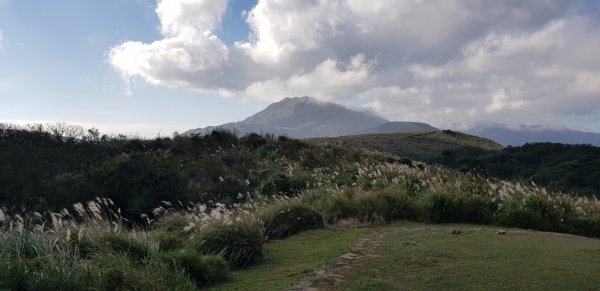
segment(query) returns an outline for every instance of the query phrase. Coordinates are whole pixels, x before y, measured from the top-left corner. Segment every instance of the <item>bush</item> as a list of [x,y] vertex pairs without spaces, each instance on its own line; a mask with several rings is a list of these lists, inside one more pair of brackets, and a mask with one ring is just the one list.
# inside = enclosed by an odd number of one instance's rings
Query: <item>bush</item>
[[124,234],[113,233],[109,233],[99,238],[109,249],[118,253],[122,253],[132,258],[132,259],[141,260],[147,258],[151,253],[150,247],[146,244],[128,235]]
[[199,251],[206,254],[221,255],[233,267],[244,267],[259,263],[263,258],[265,254],[264,249],[265,239],[263,222],[251,215],[246,216],[240,217],[231,223],[220,221],[211,223],[204,229],[200,231],[197,246]]
[[466,222],[488,224],[492,222],[495,213],[499,206],[488,197],[472,195],[468,196],[454,193],[429,193],[420,204],[420,210],[425,220],[438,223],[457,222]]
[[188,242],[188,236],[184,230],[188,223],[187,219],[181,215],[170,215],[160,219],[156,224],[154,229],[151,233],[151,237],[159,243],[159,250],[173,250],[183,248]]
[[188,277],[187,273],[179,267],[173,268],[173,266],[152,258],[136,263],[131,262],[126,256],[118,255],[105,254],[98,257],[99,271],[103,279],[105,290],[197,290],[196,284]]
[[506,226],[513,227],[529,229],[542,229],[544,224],[542,216],[538,213],[525,209],[514,208],[514,209],[507,208],[500,212],[496,218],[496,223],[502,226]]
[[358,218],[364,221],[377,221],[377,219],[383,219],[383,221],[389,221],[395,219],[407,219],[416,217],[416,208],[414,202],[404,191],[388,189],[370,193],[366,195],[359,196],[357,205],[358,205]]
[[321,215],[310,207],[298,201],[291,201],[289,202],[275,205],[260,212],[259,217],[264,221],[265,229],[265,233],[268,239],[281,239],[299,232],[303,230],[320,228],[323,227],[323,219]]
[[353,190],[346,190],[340,193],[332,194],[327,200],[323,212],[328,222],[334,222],[341,219],[355,218],[362,222],[373,223],[378,223],[401,218],[406,219],[416,217],[417,210],[412,198],[407,195],[404,191],[397,189],[388,189],[363,193],[365,192],[358,193]]
[[574,216],[574,210],[571,204],[565,201],[561,201],[560,199],[552,199],[546,196],[539,196],[535,195],[527,198],[524,204],[523,208],[530,212],[534,213],[540,217],[540,229],[545,230],[562,231],[566,231],[565,221]]
[[352,218],[356,218],[359,216],[357,199],[355,199],[356,193],[353,189],[349,189],[343,191],[339,193],[333,193],[325,200],[322,213],[324,214],[324,219],[329,223],[333,223],[341,219]]
[[197,282],[199,286],[204,286],[222,281],[226,277],[228,269],[227,262],[220,256],[204,256],[193,250],[184,249],[182,250],[160,254],[161,259],[174,264],[185,269],[193,279]]
[[575,234],[593,237],[600,237],[600,217],[587,217],[583,218],[574,218],[569,220],[568,222],[571,228],[571,232]]

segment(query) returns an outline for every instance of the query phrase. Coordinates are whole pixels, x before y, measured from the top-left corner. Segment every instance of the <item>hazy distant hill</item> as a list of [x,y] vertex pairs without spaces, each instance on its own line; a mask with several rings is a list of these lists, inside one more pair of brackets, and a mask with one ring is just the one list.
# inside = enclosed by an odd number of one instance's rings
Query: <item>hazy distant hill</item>
[[413,132],[437,131],[440,130],[428,124],[419,122],[392,121],[379,125],[375,127],[355,132],[356,135],[365,134],[377,134],[390,133]]
[[466,131],[471,134],[491,139],[503,145],[519,146],[526,143],[547,142],[569,144],[590,144],[596,146],[600,146],[600,133],[584,132],[566,129],[561,130],[545,129],[541,129],[533,127],[524,127],[519,130],[510,129],[502,126],[489,126],[485,127],[480,127]]
[[458,132],[445,130],[443,131],[417,132],[407,133],[371,134],[348,136],[324,138],[314,138],[307,141],[325,144],[330,144],[353,148],[359,148],[388,153],[417,160],[432,162],[439,162],[443,157],[444,152],[454,155],[461,155],[468,152],[473,155],[488,152],[501,150],[503,147],[499,144],[487,139]]
[[249,133],[268,133],[285,135],[296,138],[335,136],[348,135],[360,130],[372,128],[389,121],[369,112],[358,111],[350,109],[338,104],[326,102],[322,102],[310,97],[295,97],[293,98],[285,98],[279,102],[272,104],[262,111],[239,122],[229,123],[223,125],[194,129],[184,132],[184,135],[195,134],[205,134],[217,129],[226,129],[241,135]]

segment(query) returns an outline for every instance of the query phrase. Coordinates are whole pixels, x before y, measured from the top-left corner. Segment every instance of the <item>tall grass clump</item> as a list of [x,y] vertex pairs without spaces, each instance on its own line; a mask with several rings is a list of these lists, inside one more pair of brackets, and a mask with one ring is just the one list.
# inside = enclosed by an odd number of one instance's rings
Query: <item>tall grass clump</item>
[[406,192],[399,188],[389,188],[381,190],[374,191],[365,195],[358,196],[358,217],[367,220],[375,221],[382,218],[385,223],[395,219],[411,219],[416,217],[416,207],[413,200]]
[[263,209],[258,212],[258,215],[264,223],[265,227],[265,233],[268,239],[280,239],[297,233],[304,230],[320,228],[324,226],[323,217],[311,207],[296,199],[278,203]]
[[148,243],[152,242],[145,237],[141,235],[137,235],[130,233],[109,233],[104,235],[97,238],[96,239],[105,244],[108,249],[113,252],[120,253],[124,254],[131,258],[135,260],[142,260],[147,258],[153,254],[150,244]]
[[97,267],[104,283],[102,290],[197,290],[196,284],[189,276],[185,269],[154,258],[150,258],[139,262],[132,261],[126,255],[119,254],[102,253],[96,259]]
[[223,281],[226,277],[228,270],[228,264],[221,256],[213,255],[202,255],[195,250],[187,249],[183,249],[181,250],[173,251],[160,254],[159,256],[163,261],[168,262],[175,266],[182,268],[194,279],[199,286],[205,286]]
[[367,191],[352,189],[345,190],[331,194],[324,202],[321,210],[324,216],[329,223],[334,223],[339,220],[353,218],[365,223],[383,223],[395,219],[410,219],[416,217],[416,207],[412,198],[401,188],[396,187],[379,190]]
[[266,241],[264,230],[263,222],[255,216],[250,214],[237,216],[233,221],[221,220],[217,220],[208,224],[202,229],[197,232],[197,248],[201,253],[217,255],[221,255],[233,268],[246,267],[261,262],[265,254],[264,246]]
[[151,233],[152,238],[157,241],[159,250],[164,251],[169,251],[184,248],[189,244],[189,234],[185,231],[190,223],[188,218],[181,214],[173,214],[161,218],[153,227],[153,231]]
[[467,194],[461,194],[450,192],[431,192],[426,195],[421,197],[418,205],[421,219],[425,221],[438,223],[457,222],[464,222],[488,224],[493,221],[498,206],[491,197]]

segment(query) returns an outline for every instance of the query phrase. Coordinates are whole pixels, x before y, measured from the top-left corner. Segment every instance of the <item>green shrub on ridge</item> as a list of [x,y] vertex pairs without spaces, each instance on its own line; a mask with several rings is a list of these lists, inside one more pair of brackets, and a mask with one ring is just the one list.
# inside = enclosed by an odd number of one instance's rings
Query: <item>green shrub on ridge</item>
[[278,204],[263,210],[259,213],[259,217],[264,221],[265,229],[265,233],[269,239],[281,239],[299,232],[303,230],[314,229],[323,227],[323,217],[317,212],[310,207],[298,201],[289,201],[289,202]]
[[216,255],[220,255],[233,267],[246,267],[261,262],[265,255],[264,246],[266,242],[263,223],[258,219],[252,215],[247,215],[231,222],[221,221],[213,222],[198,232],[197,245],[197,249],[202,253]]

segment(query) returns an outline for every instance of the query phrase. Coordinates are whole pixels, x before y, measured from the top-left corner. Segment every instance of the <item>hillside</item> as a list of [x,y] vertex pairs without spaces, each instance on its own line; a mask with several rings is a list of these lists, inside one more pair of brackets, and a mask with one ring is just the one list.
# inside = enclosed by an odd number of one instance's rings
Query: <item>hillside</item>
[[425,132],[436,131],[440,130],[428,124],[424,123],[417,122],[413,122],[393,121],[376,126],[376,127],[363,130],[354,133],[353,135],[372,134],[396,133],[409,132]]
[[596,146],[600,146],[600,133],[589,132],[585,132],[567,129],[547,129],[536,127],[528,127],[524,126],[519,129],[511,129],[501,126],[485,126],[471,129],[466,132],[493,140],[503,145],[521,146],[527,143],[542,143],[546,142],[551,143],[574,144],[588,144]]
[[229,123],[217,126],[188,130],[182,135],[206,134],[216,129],[231,131],[241,136],[252,133],[284,135],[295,138],[299,138],[347,135],[362,129],[372,128],[388,121],[370,112],[353,110],[335,103],[323,102],[307,96],[303,97],[285,98],[278,102],[272,104],[263,110],[239,122]]
[[307,141],[323,144],[337,145],[342,147],[364,149],[392,154],[401,157],[433,163],[465,171],[473,171],[484,175],[507,180],[533,182],[557,191],[572,192],[588,196],[600,194],[600,147],[588,145],[575,145],[548,143],[540,143],[526,144],[522,146],[504,148],[500,145],[490,140],[457,132],[445,131],[437,132],[418,133],[374,134],[327,138],[308,139]]
[[[95,290],[196,290],[210,287],[232,289],[270,286],[291,287],[310,279],[313,270],[343,275],[350,289],[397,288],[395,278],[406,278],[407,286],[445,287],[456,283],[459,289],[475,286],[493,287],[496,282],[505,282],[515,288],[557,283],[561,287],[585,288],[596,282],[586,276],[598,263],[590,254],[598,246],[586,240],[545,239],[535,234],[516,238],[512,229],[504,236],[497,235],[498,227],[513,227],[600,237],[600,201],[592,197],[579,197],[542,188],[535,185],[504,181],[385,155],[280,137],[252,135],[238,137],[230,133],[216,131],[204,136],[147,139],[101,136],[92,130],[85,134],[79,129],[38,127],[26,129],[2,125],[0,129],[0,171],[0,289],[19,290]],[[497,145],[457,133],[443,131],[419,134],[437,136],[431,143],[449,143],[458,138],[468,145],[493,150]],[[540,270],[528,274],[507,272],[507,277],[482,283],[475,274],[486,277],[515,264],[526,256]],[[338,260],[355,261],[362,256],[369,259],[363,266],[350,270],[339,270]],[[479,226],[455,226],[456,230],[444,229],[449,223],[471,223]],[[445,275],[432,281],[415,280],[415,276]],[[490,258],[501,269],[480,268]],[[565,281],[559,275],[581,279],[583,283]],[[375,282],[372,265],[382,274]],[[325,282],[342,278],[336,275],[325,277]],[[398,229],[397,220],[411,221]],[[565,256],[548,255],[565,250]],[[462,267],[451,275],[445,271]]]
[[588,145],[574,145],[550,143],[534,143],[516,147],[509,147],[497,152],[485,154],[471,158],[478,160],[478,164],[489,174],[502,179],[507,179],[534,182],[552,189],[567,192],[574,192],[588,196],[600,194],[600,147]]
[[465,154],[478,154],[493,151],[502,150],[502,146],[490,140],[457,132],[444,130],[443,131],[379,134],[372,134],[336,137],[307,139],[307,141],[321,144],[336,145],[351,148],[358,148],[393,154],[398,156],[428,162],[442,162],[446,159]]

